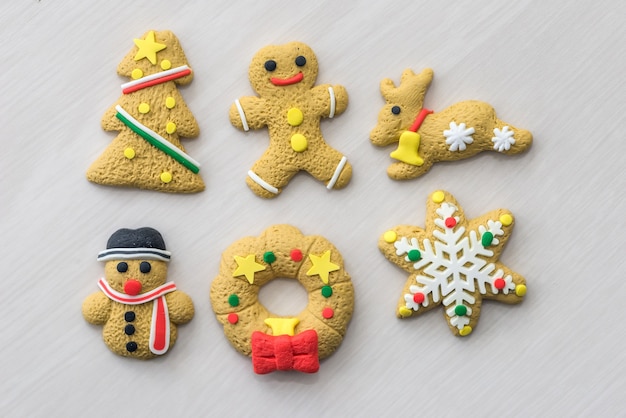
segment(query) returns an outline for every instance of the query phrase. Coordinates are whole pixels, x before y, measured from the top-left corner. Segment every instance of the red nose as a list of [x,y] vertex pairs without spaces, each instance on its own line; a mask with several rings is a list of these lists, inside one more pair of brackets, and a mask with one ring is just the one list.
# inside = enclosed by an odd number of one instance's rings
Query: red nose
[[130,279],[125,282],[124,287],[124,292],[129,295],[134,296],[140,293],[142,286],[140,282],[134,279]]

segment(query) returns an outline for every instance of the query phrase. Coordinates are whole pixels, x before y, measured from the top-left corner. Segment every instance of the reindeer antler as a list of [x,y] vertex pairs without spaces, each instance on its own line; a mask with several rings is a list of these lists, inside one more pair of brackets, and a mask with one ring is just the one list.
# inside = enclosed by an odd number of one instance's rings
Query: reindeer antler
[[387,78],[382,80],[380,84],[381,93],[387,102],[391,103],[395,103],[413,108],[421,108],[427,90],[433,78],[433,70],[428,68],[416,75],[411,69],[407,69],[402,73],[400,86],[396,87],[393,81]]

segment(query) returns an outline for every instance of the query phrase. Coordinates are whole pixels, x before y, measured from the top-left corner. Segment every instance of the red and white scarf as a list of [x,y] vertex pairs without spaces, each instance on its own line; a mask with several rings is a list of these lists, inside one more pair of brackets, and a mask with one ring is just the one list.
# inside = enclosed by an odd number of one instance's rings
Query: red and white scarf
[[151,352],[157,355],[165,354],[169,348],[170,342],[170,326],[169,315],[165,295],[176,290],[176,286],[173,282],[169,282],[148,292],[133,296],[122,293],[113,289],[103,277],[98,282],[98,286],[108,298],[125,305],[137,305],[153,301],[153,309],[151,323],[149,347]]

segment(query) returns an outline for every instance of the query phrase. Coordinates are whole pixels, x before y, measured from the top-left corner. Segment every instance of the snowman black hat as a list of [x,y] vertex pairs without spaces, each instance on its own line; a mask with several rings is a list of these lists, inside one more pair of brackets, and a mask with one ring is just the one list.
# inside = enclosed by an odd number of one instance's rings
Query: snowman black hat
[[172,254],[166,248],[163,238],[157,230],[149,227],[135,229],[120,229],[113,233],[107,242],[107,249],[102,251],[98,254],[97,261],[103,261],[125,259],[133,260],[140,259],[144,259],[159,260],[168,262]]

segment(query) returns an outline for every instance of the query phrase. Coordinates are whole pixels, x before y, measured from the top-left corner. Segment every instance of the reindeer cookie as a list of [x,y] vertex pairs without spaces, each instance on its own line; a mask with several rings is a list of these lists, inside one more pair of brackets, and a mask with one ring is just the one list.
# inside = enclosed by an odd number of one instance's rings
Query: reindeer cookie
[[239,98],[230,108],[229,117],[234,126],[245,131],[267,127],[270,140],[269,148],[248,172],[247,183],[254,193],[263,198],[275,198],[298,171],[304,170],[320,181],[324,182],[329,190],[344,188],[351,178],[352,170],[345,156],[325,143],[320,128],[320,119],[324,117],[332,118],[344,112],[349,101],[344,86],[327,84],[315,86],[318,70],[318,62],[310,47],[300,42],[293,42],[284,45],[263,47],[253,58],[249,70],[249,78],[253,88],[259,96]]
[[492,106],[481,101],[466,101],[457,103],[437,113],[423,107],[424,98],[433,77],[433,71],[427,68],[417,75],[409,68],[402,73],[400,86],[396,87],[391,79],[384,79],[379,85],[386,104],[379,113],[377,126],[370,133],[370,141],[377,146],[386,146],[398,142],[397,148],[389,156],[399,161],[390,165],[387,170],[389,177],[398,180],[417,178],[427,172],[435,162],[464,159],[486,150],[492,150],[505,154],[516,154],[524,151],[533,143],[530,131],[519,129],[498,119]]
[[189,296],[178,290],[173,282],[166,282],[167,270],[167,263],[170,259],[170,252],[166,250],[165,244],[160,233],[152,228],[119,229],[108,240],[107,249],[99,253],[98,260],[105,262],[105,277],[98,281],[99,292],[92,294],[85,299],[82,306],[82,312],[85,319],[92,324],[103,325],[103,340],[112,352],[122,356],[143,359],[149,359],[166,353],[177,339],[177,324],[182,324],[190,321],[194,315],[194,306]]

